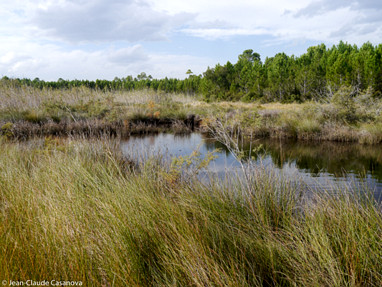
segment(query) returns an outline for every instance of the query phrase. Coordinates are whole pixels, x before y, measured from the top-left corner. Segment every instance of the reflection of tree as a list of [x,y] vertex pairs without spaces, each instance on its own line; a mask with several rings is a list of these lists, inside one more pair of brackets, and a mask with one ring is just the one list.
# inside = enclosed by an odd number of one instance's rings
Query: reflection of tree
[[[305,170],[313,175],[318,175],[324,171],[337,176],[342,176],[347,172],[358,174],[370,173],[376,179],[382,180],[382,151],[381,146],[367,146],[349,143],[323,142],[282,141],[270,139],[261,139],[252,143],[252,148],[262,144],[262,148],[256,152],[251,152],[251,157],[256,160],[260,156],[270,156],[274,165],[281,168],[286,164],[295,163],[298,169]],[[222,144],[212,139],[203,138],[207,149],[211,151],[217,148],[221,148],[227,155],[229,153],[228,149]],[[242,145],[243,150],[248,152],[251,144],[248,142]]]
[[[257,140],[253,140],[252,144],[249,142],[239,143],[239,148],[245,152],[244,154],[245,158],[250,158],[254,160],[257,160],[259,156],[268,154],[266,153],[265,153],[263,148],[257,151],[257,147],[262,144]],[[222,150],[227,155],[231,154],[230,153],[228,149],[225,145],[220,142],[219,142],[212,138],[203,137],[204,143],[208,151],[212,151],[218,148]],[[250,155],[249,153],[249,149],[251,148],[252,150]]]
[[191,134],[184,133],[186,134],[181,133],[183,134],[174,134],[173,137],[175,141],[180,140],[191,139]]
[[209,151],[213,151],[217,149],[221,149],[222,152],[225,152],[226,155],[229,155],[230,153],[226,146],[212,138],[203,137],[205,138],[203,138],[205,146],[208,152]]
[[[313,175],[318,175],[323,172],[325,172],[339,176],[343,176],[347,172],[355,174],[371,174],[372,177],[382,181],[382,150],[381,146],[363,145],[346,143],[326,142],[283,141],[268,139],[256,139],[251,146],[249,142],[238,145],[245,151],[245,156],[249,156],[249,147],[258,151],[256,152],[251,151],[251,158],[256,160],[260,157],[270,157],[274,165],[281,168],[286,164],[295,163],[298,169],[307,171]],[[214,139],[202,136],[206,150],[211,152],[219,148],[227,157],[230,153],[229,150],[221,143]],[[184,141],[190,140],[194,136],[192,135],[182,135],[171,137],[165,140],[167,144],[171,145],[173,141],[179,140]],[[134,137],[134,140],[148,138],[148,144],[153,146],[158,135],[150,136],[141,137]],[[259,145],[263,145],[260,150],[256,149]]]
[[271,156],[273,162],[277,167],[282,167],[285,162],[295,162],[297,168],[306,170],[314,174],[321,172],[326,172],[340,176],[344,174],[344,171],[356,174],[363,174],[366,172],[371,172],[372,176],[378,179],[382,179],[382,150],[380,146],[365,146],[356,144],[328,142],[313,143],[301,142],[285,141],[281,143],[273,140],[261,140],[267,154]]

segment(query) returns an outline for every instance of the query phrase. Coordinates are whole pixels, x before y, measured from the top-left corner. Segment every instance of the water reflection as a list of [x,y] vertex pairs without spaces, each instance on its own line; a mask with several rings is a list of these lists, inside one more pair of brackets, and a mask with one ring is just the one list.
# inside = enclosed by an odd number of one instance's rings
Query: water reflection
[[[242,148],[249,156],[249,147],[262,146],[257,151],[250,154],[255,163],[264,165],[269,168],[273,168],[284,174],[299,178],[311,186],[327,187],[339,184],[362,184],[366,182],[377,194],[382,193],[382,146],[371,146],[345,143],[325,142],[284,141],[268,139],[262,139],[249,143],[243,143]],[[238,169],[239,165],[225,146],[215,140],[197,133],[192,134],[179,136],[168,134],[149,135],[142,137],[132,137],[122,144],[122,151],[128,155],[141,152],[148,153],[159,153],[171,156],[189,155],[198,148],[202,155],[219,148],[218,157],[208,168],[219,174]]]
[[264,139],[255,142],[262,145],[262,149],[258,154],[265,156],[269,156],[275,166],[281,169],[287,164],[294,163],[298,169],[309,173],[313,176],[319,176],[323,173],[328,173],[336,177],[343,177],[350,173],[363,177],[368,174],[377,179],[382,181],[382,151],[381,146],[370,146],[346,143],[324,142],[279,141]]

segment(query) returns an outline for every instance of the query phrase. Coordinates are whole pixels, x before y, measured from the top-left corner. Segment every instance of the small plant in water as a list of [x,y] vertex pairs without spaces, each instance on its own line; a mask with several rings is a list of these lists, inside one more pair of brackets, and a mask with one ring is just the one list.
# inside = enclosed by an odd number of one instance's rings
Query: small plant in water
[[170,166],[169,170],[163,173],[162,175],[170,186],[174,187],[182,181],[187,181],[191,179],[197,175],[203,170],[207,168],[211,161],[217,158],[216,154],[220,151],[219,149],[209,152],[202,158],[199,148],[194,151],[188,156],[183,156],[173,157]]

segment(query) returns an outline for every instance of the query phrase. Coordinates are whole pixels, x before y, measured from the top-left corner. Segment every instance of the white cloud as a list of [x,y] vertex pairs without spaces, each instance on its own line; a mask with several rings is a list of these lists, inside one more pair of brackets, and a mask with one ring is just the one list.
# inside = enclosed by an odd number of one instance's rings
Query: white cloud
[[174,26],[182,24],[188,21],[192,16],[184,13],[180,13],[173,15],[158,11],[153,10],[145,1],[123,0],[92,0],[82,1],[62,0],[58,2],[47,2],[39,8],[35,10],[29,21],[33,25],[35,25],[48,36],[72,42],[91,42],[114,41],[127,41],[131,42],[144,41],[157,41],[166,39],[168,34]]
[[[0,75],[55,80],[59,78],[72,79],[90,79],[103,78],[112,79],[117,76],[135,75],[143,71],[156,77],[184,77],[188,67],[197,74],[205,71],[206,67],[215,65],[214,53],[206,51],[216,48],[210,42],[219,39],[225,39],[228,43],[234,36],[239,43],[241,36],[266,36],[268,42],[261,42],[262,46],[290,45],[294,43],[303,43],[310,40],[331,44],[342,40],[358,44],[370,41],[375,44],[382,42],[382,2],[378,0],[292,0],[287,2],[280,0],[213,0],[207,1],[201,0],[14,0],[0,0]],[[185,54],[193,49],[193,37],[198,37],[197,44],[206,46],[195,50],[210,56],[192,56]],[[175,46],[180,47],[183,40],[187,49],[182,48],[184,52],[177,51]],[[155,43],[163,44],[159,53]],[[174,38],[182,36],[181,41]]]
[[[175,14],[181,11],[197,14],[194,21],[186,27],[182,27],[181,31],[190,35],[212,40],[219,38],[226,38],[245,35],[249,36],[256,35],[272,36],[278,42],[286,42],[301,39],[334,43],[343,40],[360,44],[369,40],[377,43],[382,41],[380,30],[382,19],[379,15],[382,11],[382,2],[378,0],[368,0],[364,1],[358,0],[324,0],[308,1],[299,0],[287,1],[276,0],[268,1],[262,0],[258,1],[240,0],[233,1],[229,0],[211,1],[197,0],[191,1],[151,0],[155,8],[164,10],[171,14]],[[366,28],[368,33],[364,34]]]
[[46,80],[69,79],[94,79],[101,78],[112,79],[117,76],[135,75],[143,71],[154,76],[161,77],[169,76],[178,77],[184,77],[186,67],[192,67],[201,72],[207,67],[206,59],[201,57],[182,56],[164,52],[160,54],[154,51],[148,52],[139,41],[155,41],[167,38],[173,26],[182,25],[190,19],[190,14],[181,13],[171,14],[153,9],[145,1],[126,0],[60,0],[56,1],[50,0],[23,1],[19,0],[3,0],[0,4],[0,43],[0,76],[39,78]]
[[141,45],[135,45],[135,46],[114,50],[109,51],[108,61],[109,59],[109,61],[118,65],[125,65],[148,60],[148,56]]
[[[38,77],[45,80],[57,80],[58,78],[71,79],[112,79],[116,76],[120,77],[124,77],[128,75],[136,75],[143,71],[154,76],[159,78],[166,77],[186,77],[185,73],[188,67],[195,71],[195,73],[201,73],[206,69],[207,65],[213,64],[212,61],[202,57],[194,57],[186,55],[177,55],[153,53],[149,54],[141,45],[128,46],[124,48],[113,48],[111,47],[101,48],[94,51],[89,51],[78,49],[72,49],[68,51],[55,45],[50,44],[26,43],[28,42],[15,41],[12,45],[7,48],[3,46],[0,47],[0,76],[19,77],[33,78]],[[16,48],[22,46],[22,50]]]
[[234,36],[238,36],[259,35],[270,34],[270,32],[266,29],[257,28],[253,29],[233,28],[185,28],[187,29],[182,29],[182,32],[189,34],[193,36],[204,38],[208,40],[213,40],[221,38],[228,38]]

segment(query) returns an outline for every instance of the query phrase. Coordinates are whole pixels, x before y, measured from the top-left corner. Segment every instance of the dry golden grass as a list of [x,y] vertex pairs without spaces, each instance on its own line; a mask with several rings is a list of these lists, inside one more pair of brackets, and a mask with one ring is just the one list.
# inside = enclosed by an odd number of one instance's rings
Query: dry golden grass
[[322,191],[311,196],[312,202],[301,196],[302,188],[292,179],[282,178],[266,169],[253,169],[246,181],[232,175],[229,182],[220,182],[213,176],[209,185],[192,175],[185,181],[178,177],[180,165],[171,166],[154,156],[136,169],[130,169],[118,151],[118,143],[109,141],[46,140],[25,144],[0,142],[0,274],[1,280],[59,280],[82,281],[85,286],[324,286],[382,286],[382,224],[381,207],[371,199],[347,190],[338,190],[335,195]]
[[[105,126],[124,126],[120,123],[128,121],[138,125],[156,125],[169,126],[169,122],[184,122],[187,126],[187,118],[192,117],[198,120],[191,127],[197,126],[200,122],[213,124],[216,119],[225,121],[228,129],[239,129],[247,135],[277,137],[285,137],[310,140],[356,141],[367,144],[376,144],[382,141],[380,123],[382,115],[382,101],[374,98],[370,95],[366,94],[350,100],[350,105],[346,105],[339,101],[328,104],[321,104],[313,102],[285,104],[275,103],[267,103],[219,102],[207,103],[195,97],[179,94],[158,93],[151,90],[127,91],[103,91],[84,88],[76,88],[64,90],[36,89],[25,86],[18,87],[1,83],[0,88],[0,128],[9,123],[15,126],[15,132],[27,123],[35,126],[30,130],[37,130],[43,127],[52,127],[51,122],[59,123],[67,128],[71,123],[88,122],[86,123],[106,122]],[[140,132],[152,130],[139,128]],[[9,128],[5,131],[9,136]]]

